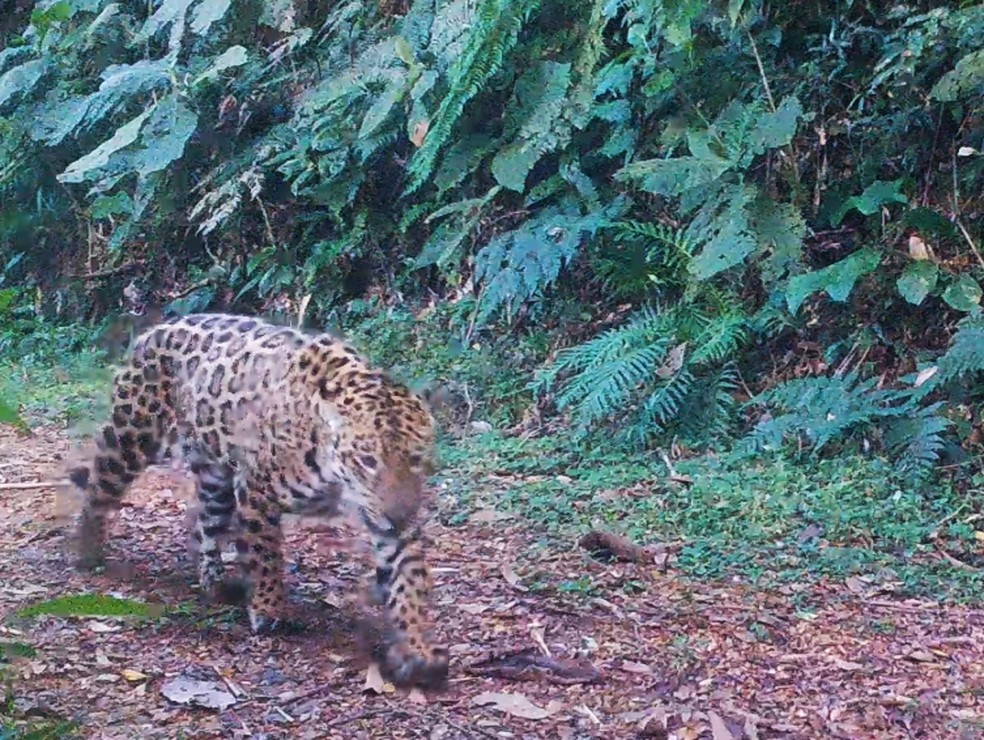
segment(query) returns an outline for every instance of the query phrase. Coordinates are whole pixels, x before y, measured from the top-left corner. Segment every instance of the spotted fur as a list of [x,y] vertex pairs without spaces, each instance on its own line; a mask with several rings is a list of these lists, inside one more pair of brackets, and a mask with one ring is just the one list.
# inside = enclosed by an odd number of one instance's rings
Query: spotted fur
[[249,622],[256,633],[271,630],[283,620],[286,601],[284,590],[281,515],[287,513],[332,517],[349,512],[356,514],[369,533],[375,554],[377,595],[385,607],[392,636],[385,661],[397,682],[425,685],[441,684],[447,676],[448,652],[430,642],[425,621],[428,579],[416,521],[425,479],[433,470],[434,423],[427,400],[374,369],[349,345],[328,335],[312,336],[247,317],[199,314],[163,323],[138,336],[128,362],[115,377],[112,417],[97,440],[98,450],[89,464],[73,471],[71,478],[85,493],[77,535],[81,565],[92,566],[102,561],[108,515],[119,508],[126,492],[142,469],[160,460],[163,452],[182,444],[195,477],[199,506],[195,536],[199,546],[199,581],[206,593],[220,593],[226,584],[221,549],[227,539],[234,540],[247,583]]

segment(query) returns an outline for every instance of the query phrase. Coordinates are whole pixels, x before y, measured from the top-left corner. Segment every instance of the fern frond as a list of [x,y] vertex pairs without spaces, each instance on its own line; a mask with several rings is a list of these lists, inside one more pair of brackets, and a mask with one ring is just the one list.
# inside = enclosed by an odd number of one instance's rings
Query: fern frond
[[629,402],[640,386],[651,378],[654,368],[659,366],[666,354],[668,347],[665,341],[633,349],[621,356],[596,368],[592,373],[583,373],[572,380],[557,398],[558,408],[575,407],[578,420],[583,427],[608,417]]
[[526,21],[539,6],[539,0],[520,2],[516,0],[487,0],[482,3],[464,49],[449,70],[448,91],[442,100],[430,123],[430,127],[423,144],[418,150],[408,166],[409,182],[406,193],[414,193],[431,176],[439,154],[447,144],[453,129],[468,101],[480,92],[491,77],[501,69],[508,53],[515,46],[521,29]]
[[718,438],[723,438],[727,436],[734,411],[736,407],[735,394],[740,386],[739,374],[734,365],[729,363],[699,377],[692,386],[683,403],[686,413],[680,415],[674,425],[681,437],[691,443],[703,446]]
[[945,445],[943,434],[952,426],[952,422],[938,413],[943,404],[937,403],[901,417],[891,422],[886,429],[886,444],[894,456],[900,461],[899,468],[902,473],[913,480],[920,480],[926,477],[939,461],[940,455]]
[[733,357],[746,340],[746,318],[738,313],[731,313],[707,322],[706,326],[696,337],[693,342],[695,349],[690,358],[689,363],[696,367],[723,363]]
[[684,406],[685,400],[693,386],[695,378],[691,371],[683,368],[669,379],[658,386],[644,402],[641,414],[641,426],[651,432],[661,430],[673,420],[677,418]]
[[984,315],[965,317],[959,324],[957,332],[953,336],[949,349],[937,362],[937,372],[928,381],[917,388],[915,392],[920,397],[945,384],[971,375],[984,372]]

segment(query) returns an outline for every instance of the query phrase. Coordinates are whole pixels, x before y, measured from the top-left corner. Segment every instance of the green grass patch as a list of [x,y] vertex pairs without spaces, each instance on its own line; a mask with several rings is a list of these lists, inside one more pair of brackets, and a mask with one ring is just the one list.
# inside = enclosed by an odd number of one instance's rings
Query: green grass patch
[[64,740],[81,737],[78,733],[79,725],[68,721],[29,723],[21,726],[13,722],[4,722],[0,726],[0,740]]
[[17,616],[27,619],[43,615],[50,615],[62,617],[113,617],[146,618],[157,616],[155,606],[138,601],[97,594],[75,594],[61,596],[24,607],[17,612]]
[[0,663],[7,663],[12,662],[17,659],[28,659],[36,657],[37,651],[30,645],[24,643],[13,641],[0,641]]
[[[657,455],[614,453],[601,439],[580,447],[563,438],[517,439],[490,434],[471,438],[443,450],[444,473],[461,504],[449,523],[463,522],[470,510],[482,506],[513,509],[537,527],[568,540],[599,523],[643,543],[684,540],[676,567],[692,577],[711,579],[739,576],[746,581],[766,585],[824,577],[845,578],[851,575],[871,575],[909,595],[975,602],[984,601],[984,577],[981,572],[961,569],[940,559],[931,538],[935,534],[948,551],[971,564],[983,565],[973,529],[961,523],[984,506],[980,492],[967,494],[941,478],[920,491],[904,487],[887,461],[857,456],[795,462],[778,456],[753,460],[729,456],[705,456],[676,463],[677,472],[694,480],[691,486],[671,484],[664,464]],[[503,491],[501,475],[516,476]],[[575,591],[584,584],[570,584]]]
[[[100,353],[87,352],[79,354],[69,354],[55,358],[29,357],[15,360],[11,357],[0,357],[0,404],[29,425],[57,422],[74,424],[80,422],[82,426],[94,424],[108,411],[111,372],[105,365]],[[13,419],[7,422],[17,424]]]

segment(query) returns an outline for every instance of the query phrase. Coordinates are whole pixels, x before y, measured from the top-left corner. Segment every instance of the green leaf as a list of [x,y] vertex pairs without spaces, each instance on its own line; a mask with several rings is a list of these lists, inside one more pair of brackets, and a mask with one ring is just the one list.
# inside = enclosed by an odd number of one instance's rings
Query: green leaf
[[58,177],[59,181],[68,183],[81,182],[89,178],[89,174],[100,170],[108,165],[113,155],[136,141],[140,133],[141,128],[154,109],[149,109],[138,115],[116,130],[111,137],[87,154],[69,164],[66,168]]
[[764,257],[761,263],[762,279],[768,286],[778,282],[783,276],[797,272],[802,264],[802,247],[806,232],[806,223],[800,210],[791,203],[780,203],[770,198],[758,198],[750,217],[753,232],[757,237],[760,250]]
[[111,65],[102,72],[103,80],[98,90],[90,95],[70,98],[50,109],[37,120],[31,131],[32,138],[52,146],[60,144],[68,136],[89,130],[109,117],[124,109],[145,93],[162,87],[169,82],[167,60],[141,60],[131,65]]
[[907,301],[915,305],[920,305],[935,286],[938,278],[939,270],[936,264],[928,260],[920,260],[909,263],[897,281],[897,287],[900,295]]
[[743,262],[748,255],[755,251],[757,244],[750,234],[747,213],[745,209],[752,196],[751,189],[738,186],[725,191],[730,194],[725,199],[727,204],[723,211],[712,220],[705,229],[688,229],[688,235],[695,238],[699,236],[691,231],[701,231],[712,234],[701,250],[691,261],[689,269],[696,279],[702,281],[712,277]]
[[177,27],[175,33],[181,33],[187,11],[195,0],[164,0],[157,9],[144,23],[142,27],[132,40],[131,45],[134,46],[146,43],[160,31],[176,23]]
[[402,36],[397,36],[395,40],[395,51],[398,58],[410,67],[415,63],[414,51],[407,39]]
[[881,206],[892,203],[908,204],[908,199],[900,191],[902,179],[892,181],[876,181],[870,185],[858,196],[854,196],[846,200],[834,213],[831,217],[831,224],[836,227],[850,211],[856,209],[864,215],[869,216],[878,212]]
[[528,174],[539,160],[547,153],[565,144],[569,137],[570,126],[564,124],[561,119],[568,102],[567,94],[571,76],[571,65],[544,61],[522,77],[516,86],[515,118],[519,123],[514,141],[496,155],[491,166],[493,174],[499,184],[517,192],[523,192]]
[[[510,0],[487,0],[479,5],[463,48],[453,61],[447,73],[449,88],[431,119],[430,128],[422,146],[415,152],[407,169],[409,177],[406,193],[414,193],[432,176],[438,157],[442,154],[467,103],[484,89],[489,79],[501,69],[509,52],[518,42],[521,30],[530,14],[537,9],[540,0],[528,0],[523,3],[515,3]],[[432,29],[432,38],[437,36],[437,29]]]
[[195,79],[193,84],[196,85],[204,81],[216,78],[223,71],[235,67],[241,66],[246,63],[248,59],[247,50],[242,46],[238,45],[234,45],[217,57],[206,71],[202,73]]
[[809,296],[821,290],[825,291],[833,301],[842,302],[846,300],[858,279],[876,269],[882,257],[876,250],[864,248],[830,266],[802,275],[790,279],[786,297],[790,312],[794,315]]
[[220,21],[225,15],[231,5],[231,0],[204,0],[196,6],[191,20],[190,27],[193,33],[200,35],[205,35],[209,28],[216,22]]
[[96,198],[93,202],[90,208],[90,216],[94,219],[100,219],[119,214],[128,214],[132,212],[133,208],[133,203],[129,195],[123,191],[109,196],[104,195]]
[[713,182],[732,167],[732,163],[724,158],[715,156],[704,160],[696,157],[686,157],[644,160],[627,165],[615,174],[616,179],[623,182],[635,182],[642,190],[666,196],[676,196],[687,190]]
[[12,68],[0,77],[0,109],[10,101],[30,93],[43,77],[48,69],[48,62],[44,58],[30,61]]
[[752,151],[756,154],[761,154],[768,150],[787,145],[791,142],[796,132],[798,120],[803,114],[801,103],[795,96],[788,96],[782,100],[775,112],[768,112],[760,114],[749,136]]
[[969,275],[960,275],[949,284],[942,295],[943,300],[953,309],[964,312],[976,311],[980,307],[982,296],[982,289],[976,280]]
[[96,181],[104,190],[112,186],[122,177],[133,173],[142,179],[165,168],[182,156],[186,143],[197,127],[197,116],[179,100],[177,94],[172,94],[122,126],[108,139],[91,152],[71,163],[58,178],[62,182]]
[[979,94],[984,87],[984,50],[977,50],[968,54],[959,60],[953,70],[943,75],[930,91],[930,96],[943,102],[953,102],[959,99],[964,94]]
[[383,92],[376,97],[364,116],[358,135],[360,139],[367,139],[381,126],[394,108],[403,97],[405,91],[403,75],[389,81]]

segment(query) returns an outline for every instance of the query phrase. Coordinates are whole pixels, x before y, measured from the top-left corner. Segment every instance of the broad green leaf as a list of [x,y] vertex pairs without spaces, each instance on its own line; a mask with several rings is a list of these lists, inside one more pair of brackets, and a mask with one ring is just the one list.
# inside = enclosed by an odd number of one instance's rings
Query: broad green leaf
[[571,65],[552,62],[543,62],[535,67],[517,82],[515,93],[517,110],[506,124],[517,129],[510,144],[499,152],[493,160],[491,167],[494,176],[499,184],[517,192],[523,192],[529,172],[544,155],[567,143],[571,125],[562,118],[568,102],[568,92],[571,76]]
[[803,114],[802,107],[799,100],[794,96],[788,96],[782,100],[775,112],[767,112],[760,115],[749,135],[752,150],[758,155],[768,150],[783,146],[791,142],[796,132],[798,120]]
[[98,181],[107,188],[124,176],[134,174],[142,179],[165,168],[182,155],[185,145],[197,127],[197,116],[172,94],[116,131],[111,138],[91,152],[70,164],[58,179],[64,182]]
[[700,159],[696,157],[678,157],[680,158],[644,160],[627,165],[615,174],[617,180],[625,182],[634,182],[643,190],[667,196],[676,196],[687,190],[713,182],[732,167],[732,163],[721,157],[710,159]]
[[195,0],[164,0],[153,14],[145,21],[143,26],[133,39],[130,45],[137,45],[145,43],[162,30],[173,24],[183,25],[187,11]]
[[[97,32],[109,23],[109,21],[120,14],[121,8],[120,3],[110,3],[100,10],[98,15],[89,25],[85,31],[85,36],[89,38],[93,37]],[[95,5],[101,4],[101,0],[95,0]],[[100,9],[96,6],[92,12]]]
[[192,15],[190,26],[192,32],[198,35],[204,35],[213,24],[221,20],[225,15],[231,5],[232,0],[204,0],[196,6]]
[[959,311],[968,312],[975,311],[980,307],[982,296],[982,289],[976,280],[969,275],[964,274],[959,276],[948,285],[942,296],[943,300],[952,308]]
[[358,135],[360,139],[368,139],[384,122],[394,108],[402,99],[405,92],[405,79],[401,76],[391,79],[382,93],[376,97],[364,116]]
[[12,68],[0,77],[0,109],[10,101],[30,93],[43,77],[48,69],[48,63],[46,59],[33,60]]
[[755,251],[757,245],[750,233],[746,207],[754,196],[751,188],[737,186],[723,191],[724,208],[718,212],[716,207],[712,218],[704,224],[703,214],[696,219],[687,230],[688,237],[696,240],[707,239],[701,250],[690,262],[689,269],[697,280],[704,281],[724,271],[741,264],[748,255]]
[[263,25],[280,30],[281,32],[288,33],[294,30],[296,12],[292,0],[264,0],[260,6],[261,10],[259,21]]
[[59,181],[69,183],[78,183],[88,179],[89,173],[95,172],[108,165],[113,154],[132,144],[137,140],[141,128],[151,113],[153,109],[145,111],[132,119],[115,131],[111,137],[87,154],[69,164],[63,172],[57,177]]
[[919,306],[936,285],[939,272],[937,265],[929,260],[918,260],[908,264],[903,273],[897,280],[897,287],[900,294],[906,301]]
[[407,39],[402,36],[397,36],[395,40],[395,51],[398,58],[409,66],[415,63],[414,51]]
[[490,152],[494,150],[494,140],[489,136],[482,134],[466,134],[457,140],[449,149],[443,158],[442,162],[434,177],[434,183],[442,193],[455,187],[473,172]]
[[877,213],[883,205],[893,203],[908,204],[908,199],[900,191],[902,179],[892,181],[877,181],[868,186],[859,196],[854,196],[846,200],[841,206],[831,217],[831,224],[836,227],[850,211],[856,209],[864,215],[869,216]]
[[728,14],[729,20],[732,26],[733,27],[737,26],[745,1],[746,0],[729,0],[728,5]]
[[822,290],[826,292],[832,300],[840,302],[845,301],[859,278],[875,270],[880,263],[881,257],[877,251],[869,248],[864,248],[830,266],[802,275],[796,276],[790,279],[786,297],[789,309],[792,314],[797,313],[803,302],[811,295]]
[[141,60],[131,65],[111,65],[102,72],[103,80],[98,90],[90,95],[71,98],[52,108],[36,122],[31,131],[32,138],[52,146],[59,144],[68,136],[90,129],[125,108],[146,93],[165,86],[169,81],[167,60]]
[[491,168],[494,177],[501,186],[520,193],[524,191],[527,176],[542,155],[531,142],[521,142],[512,144],[499,151],[493,160]]
[[768,285],[774,284],[785,275],[797,272],[802,262],[802,247],[806,232],[806,223],[800,210],[794,205],[760,197],[756,202],[750,216],[752,230],[757,238],[760,252],[765,257],[761,262],[762,279]]
[[943,102],[952,102],[956,101],[965,94],[979,94],[984,87],[984,50],[976,50],[966,55],[958,61],[953,70],[943,75],[930,92],[930,96]]
[[241,66],[246,63],[248,58],[247,51],[243,46],[238,45],[234,45],[217,57],[206,71],[202,73],[192,83],[196,85],[204,81],[216,78],[223,71],[235,67]]
[[105,195],[97,197],[93,202],[90,208],[90,214],[93,219],[100,219],[119,214],[127,214],[132,212],[133,208],[133,203],[129,195],[123,191],[109,196]]

